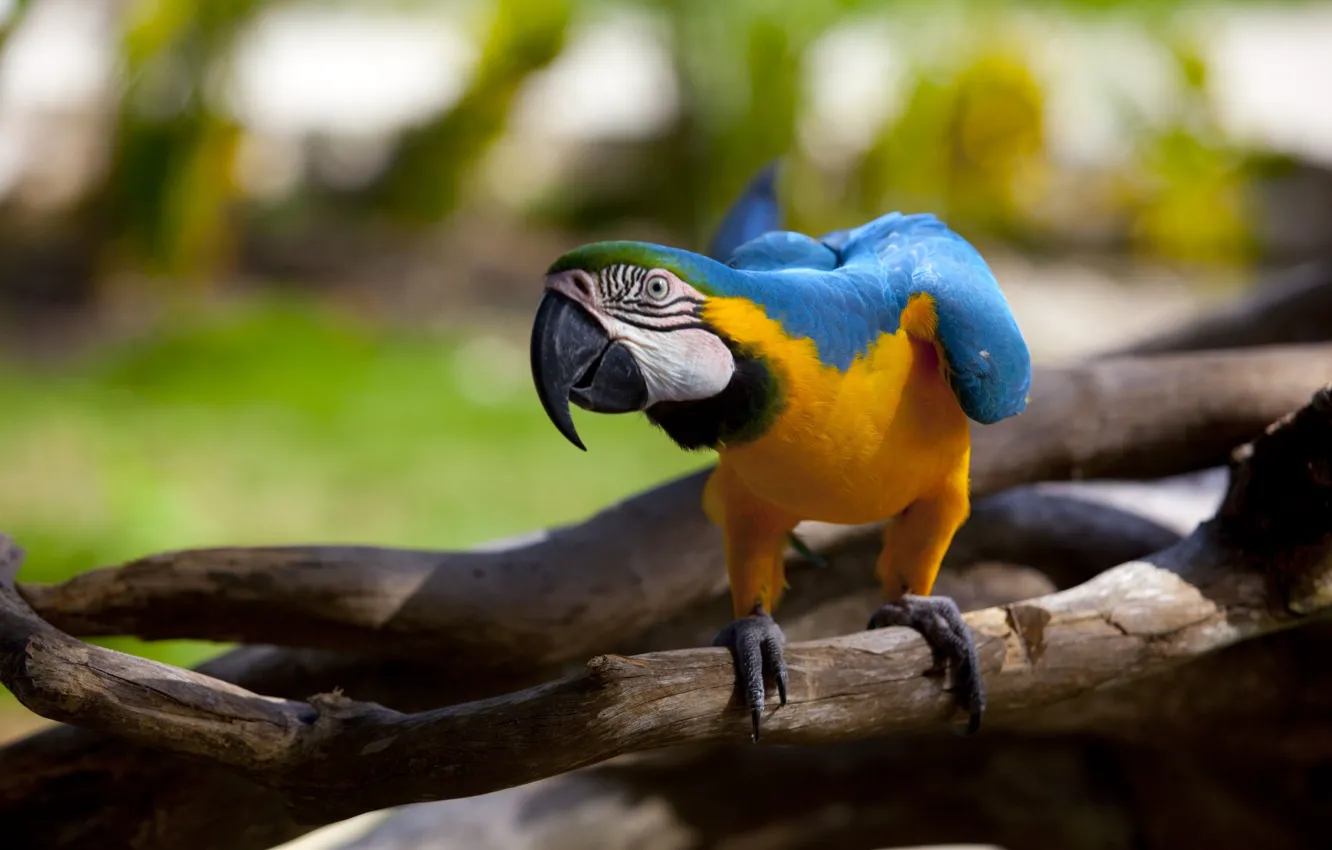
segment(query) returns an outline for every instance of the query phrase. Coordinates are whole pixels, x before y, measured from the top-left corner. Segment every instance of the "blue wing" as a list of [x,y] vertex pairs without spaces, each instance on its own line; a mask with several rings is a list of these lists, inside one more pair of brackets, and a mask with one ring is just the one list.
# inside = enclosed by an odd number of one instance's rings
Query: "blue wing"
[[933,298],[938,318],[938,338],[949,368],[950,383],[965,414],[986,425],[1023,411],[1030,386],[1031,370],[1029,352],[1007,302],[987,264],[968,242],[930,214],[905,216],[893,212],[857,228],[830,233],[818,239],[787,232],[769,232],[734,249],[729,265],[736,273],[719,282],[718,293],[746,297],[763,307],[791,336],[812,338],[823,362],[844,370],[882,334],[899,329],[901,312],[912,295],[923,293]]
[[735,250],[743,244],[768,232],[777,230],[781,225],[781,209],[776,193],[777,162],[773,162],[758,172],[728,210],[709,244],[707,255],[724,264],[731,259]]
[[843,269],[878,268],[883,287],[883,303],[903,306],[911,296],[923,292],[934,300],[938,318],[938,337],[950,370],[950,383],[964,412],[978,423],[989,424],[1021,412],[1025,407],[1031,379],[1030,352],[994,275],[974,247],[931,214],[905,216],[893,213],[850,231],[829,234],[824,241],[841,255]]

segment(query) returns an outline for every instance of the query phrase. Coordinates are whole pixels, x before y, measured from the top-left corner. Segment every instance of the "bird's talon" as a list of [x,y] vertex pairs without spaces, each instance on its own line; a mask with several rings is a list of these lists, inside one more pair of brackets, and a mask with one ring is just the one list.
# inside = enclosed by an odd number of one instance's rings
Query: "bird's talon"
[[757,743],[761,733],[762,712],[765,706],[766,683],[769,677],[775,680],[781,705],[787,704],[788,676],[782,649],[786,639],[778,625],[760,606],[756,606],[754,613],[731,623],[722,630],[713,642],[713,646],[727,646],[731,651],[735,667],[736,683],[749,709],[753,728],[751,739]]
[[985,693],[973,636],[963,620],[955,603],[946,597],[927,597],[907,595],[896,601],[886,604],[870,618],[870,629],[892,626],[904,626],[916,630],[925,638],[933,653],[934,663],[923,672],[929,678],[941,678],[951,667],[952,675],[951,682],[945,682],[942,690],[954,696],[957,706],[968,713],[965,735],[974,735],[978,730],[985,706]]

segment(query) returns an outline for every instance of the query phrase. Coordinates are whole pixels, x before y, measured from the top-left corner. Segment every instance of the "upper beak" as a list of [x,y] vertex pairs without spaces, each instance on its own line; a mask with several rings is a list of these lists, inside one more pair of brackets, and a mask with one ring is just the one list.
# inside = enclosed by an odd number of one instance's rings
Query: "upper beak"
[[546,413],[563,435],[578,448],[586,450],[576,431],[569,408],[569,400],[593,412],[620,413],[642,410],[647,406],[648,396],[646,383],[632,354],[622,343],[612,341],[600,323],[581,305],[559,291],[547,290],[537,310],[531,338],[531,366],[537,392]]

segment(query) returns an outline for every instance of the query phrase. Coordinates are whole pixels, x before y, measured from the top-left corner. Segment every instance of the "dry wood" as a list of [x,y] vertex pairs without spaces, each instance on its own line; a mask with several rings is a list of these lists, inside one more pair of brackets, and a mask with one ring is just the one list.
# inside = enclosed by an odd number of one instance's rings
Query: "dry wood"
[[[0,589],[1,678],[29,708],[46,716],[227,765],[279,790],[296,810],[317,818],[340,818],[401,803],[475,795],[568,771],[630,752],[686,744],[742,740],[746,718],[736,707],[729,653],[713,648],[594,658],[579,675],[505,696],[411,715],[329,693],[303,703],[259,696],[208,677],[81,643],[43,622],[14,590],[12,549]],[[1034,708],[1061,703],[1087,692],[1155,674],[1236,642],[1291,627],[1332,607],[1332,395],[1331,386],[1237,455],[1228,492],[1217,517],[1172,548],[1147,560],[1125,564],[1067,591],[966,616],[976,636],[990,695],[990,721],[998,726],[1015,723]],[[788,646],[792,700],[786,707],[769,709],[764,740],[779,744],[829,743],[937,726],[952,714],[952,699],[922,673],[931,661],[920,635],[898,628]]]
[[[589,656],[717,595],[725,585],[719,536],[702,515],[700,501],[704,472],[664,485],[604,511],[581,524],[530,536],[498,550],[446,553],[367,547],[300,547],[203,549],[149,556],[121,567],[90,571],[56,586],[22,585],[23,596],[45,620],[68,633],[83,636],[130,634],[152,639],[180,637],[366,651],[434,660],[448,646],[458,675],[519,665],[529,667]],[[1030,481],[1099,477],[1158,477],[1220,463],[1231,448],[1307,398],[1311,375],[1332,375],[1332,345],[1122,359],[1039,371],[1028,413],[974,432],[973,491],[981,496]],[[810,538],[825,549],[872,532],[866,528],[824,528]]]

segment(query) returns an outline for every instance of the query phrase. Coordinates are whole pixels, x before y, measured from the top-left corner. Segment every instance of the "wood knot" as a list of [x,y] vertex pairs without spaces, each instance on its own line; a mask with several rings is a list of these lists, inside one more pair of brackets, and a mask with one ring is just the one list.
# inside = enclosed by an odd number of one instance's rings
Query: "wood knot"
[[1018,637],[1028,664],[1036,664],[1045,653],[1044,628],[1052,618],[1050,612],[1042,607],[1026,604],[1014,604],[1007,607],[1010,622],[1014,632]]
[[615,654],[605,654],[593,657],[585,665],[587,680],[596,687],[621,685],[627,680],[641,676],[650,666],[646,661]]

